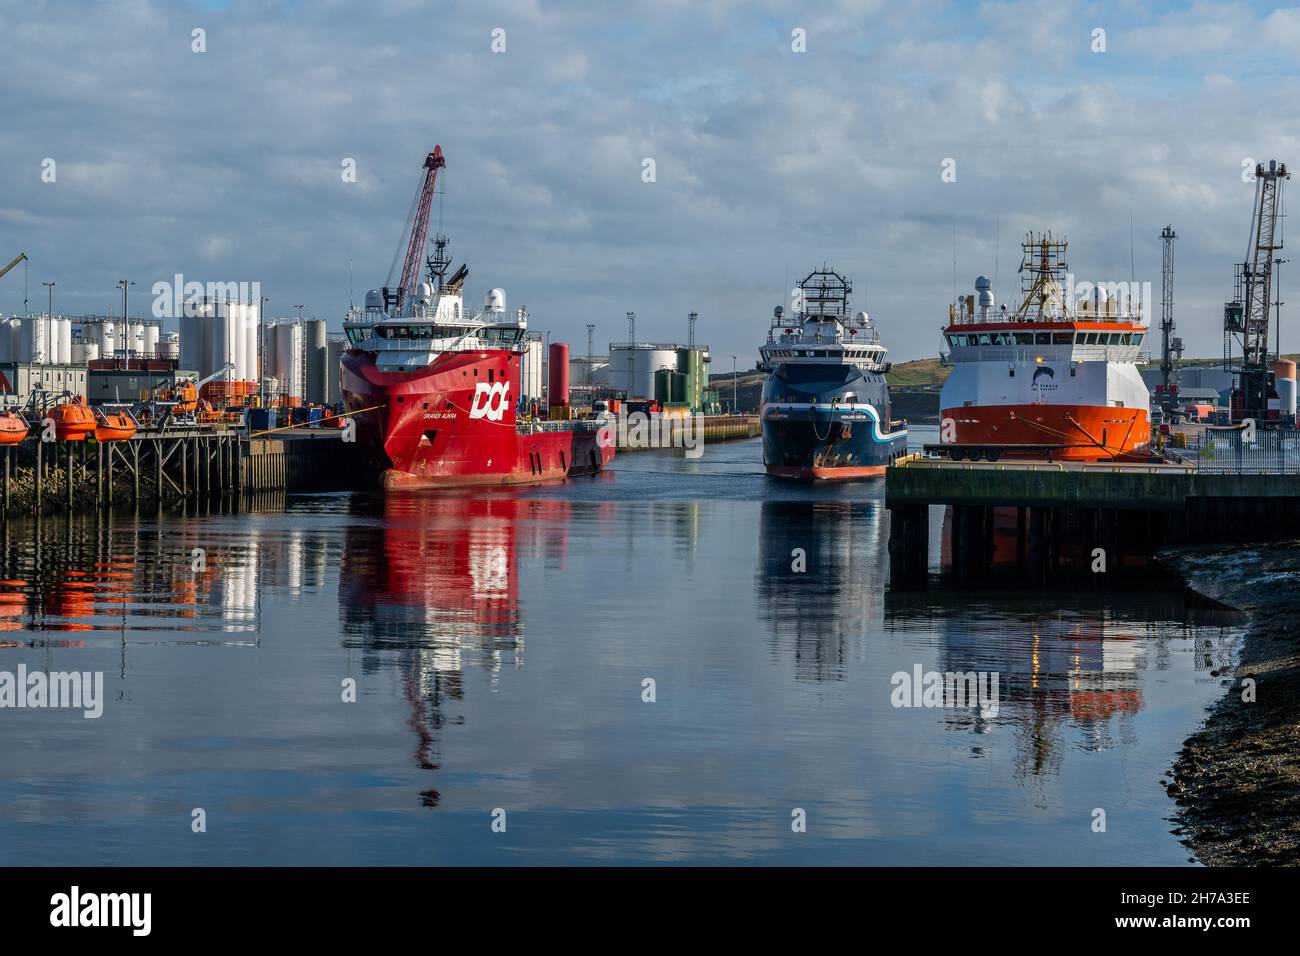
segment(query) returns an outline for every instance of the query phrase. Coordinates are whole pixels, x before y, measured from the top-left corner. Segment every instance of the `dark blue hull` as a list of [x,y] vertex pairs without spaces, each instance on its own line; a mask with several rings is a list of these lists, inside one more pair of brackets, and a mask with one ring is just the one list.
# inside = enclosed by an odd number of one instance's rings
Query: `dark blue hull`
[[883,475],[885,468],[906,453],[907,433],[904,427],[892,431],[888,407],[888,388],[882,376],[844,365],[810,366],[777,366],[765,382],[762,429],[766,473],[778,477],[806,480],[867,478]]

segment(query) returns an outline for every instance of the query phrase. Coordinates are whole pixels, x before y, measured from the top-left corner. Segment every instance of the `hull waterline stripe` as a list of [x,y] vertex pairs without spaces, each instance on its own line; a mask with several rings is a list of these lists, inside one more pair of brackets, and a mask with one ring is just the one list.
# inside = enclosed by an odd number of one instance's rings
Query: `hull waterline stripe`
[[839,411],[866,411],[871,418],[873,438],[878,442],[887,442],[908,435],[907,429],[888,433],[881,432],[881,421],[877,409],[869,404],[839,405],[830,406],[817,403],[768,403],[762,407],[764,413],[769,409],[799,411],[825,409],[832,412]]

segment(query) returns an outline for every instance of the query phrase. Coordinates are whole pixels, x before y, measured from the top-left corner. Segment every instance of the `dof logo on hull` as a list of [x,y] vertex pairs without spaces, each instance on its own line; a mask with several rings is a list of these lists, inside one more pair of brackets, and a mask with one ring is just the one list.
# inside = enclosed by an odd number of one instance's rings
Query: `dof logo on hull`
[[508,402],[508,385],[505,381],[494,383],[477,383],[474,398],[469,414],[470,419],[486,418],[491,421],[500,421],[504,416]]

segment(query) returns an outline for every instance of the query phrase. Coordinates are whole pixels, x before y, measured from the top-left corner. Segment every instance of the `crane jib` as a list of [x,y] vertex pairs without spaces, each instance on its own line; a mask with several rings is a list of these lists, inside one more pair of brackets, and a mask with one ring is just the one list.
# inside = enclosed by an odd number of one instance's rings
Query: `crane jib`
[[411,234],[399,287],[408,302],[414,293],[426,241],[430,211],[435,190],[438,169],[446,165],[439,144],[432,153],[428,154],[424,163],[425,177]]

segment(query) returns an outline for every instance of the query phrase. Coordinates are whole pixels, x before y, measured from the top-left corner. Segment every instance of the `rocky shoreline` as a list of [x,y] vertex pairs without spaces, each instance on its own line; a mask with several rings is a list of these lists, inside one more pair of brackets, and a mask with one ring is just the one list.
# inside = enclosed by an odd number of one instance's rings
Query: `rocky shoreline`
[[1204,726],[1187,740],[1172,769],[1168,792],[1178,807],[1176,833],[1202,864],[1227,866],[1300,865],[1300,628],[1300,542],[1273,542],[1263,546],[1188,550],[1161,556],[1182,573],[1190,588],[1247,613],[1250,619],[1236,669],[1221,673],[1226,695],[1213,707]]

